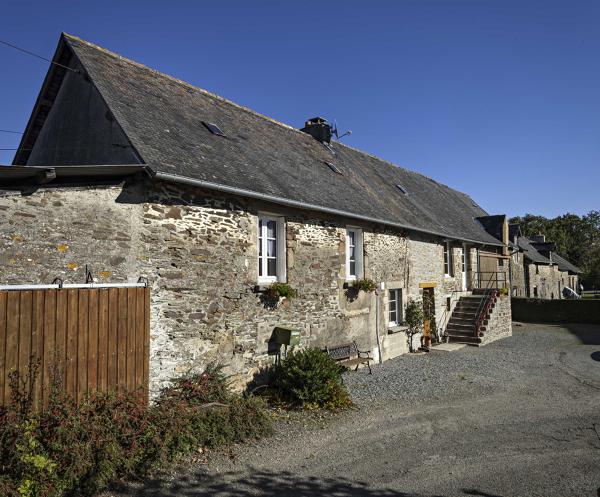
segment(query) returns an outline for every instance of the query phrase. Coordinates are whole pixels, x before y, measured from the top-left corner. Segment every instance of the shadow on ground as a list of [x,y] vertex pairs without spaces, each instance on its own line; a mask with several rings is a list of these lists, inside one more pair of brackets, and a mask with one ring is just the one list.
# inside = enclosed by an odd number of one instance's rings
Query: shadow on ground
[[[248,497],[252,496],[273,497],[316,497],[320,496],[349,497],[447,497],[441,494],[423,494],[407,493],[390,489],[372,488],[368,483],[341,478],[328,478],[302,477],[289,472],[268,472],[249,469],[247,473],[223,473],[216,476],[201,474],[180,477],[177,481],[149,480],[135,488],[127,487],[113,489],[118,496],[171,497]],[[474,489],[462,489],[463,495],[485,497],[503,497],[496,494],[490,494]]]
[[562,326],[566,329],[572,334],[577,337],[582,344],[587,345],[600,345],[600,325],[586,324],[566,324]]

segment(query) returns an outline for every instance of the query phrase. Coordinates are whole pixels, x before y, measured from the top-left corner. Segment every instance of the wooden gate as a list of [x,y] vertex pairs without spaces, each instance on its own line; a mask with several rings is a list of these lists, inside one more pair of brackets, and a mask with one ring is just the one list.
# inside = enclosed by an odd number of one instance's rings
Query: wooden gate
[[147,398],[149,358],[149,311],[150,295],[148,287],[92,288],[88,286],[76,288],[20,290],[0,290],[0,405],[8,403],[11,392],[9,376],[12,371],[18,371],[22,376],[26,375],[31,361],[38,361],[39,369],[33,390],[35,406],[46,405],[51,383],[56,371],[66,392],[78,401],[91,391],[135,391]]

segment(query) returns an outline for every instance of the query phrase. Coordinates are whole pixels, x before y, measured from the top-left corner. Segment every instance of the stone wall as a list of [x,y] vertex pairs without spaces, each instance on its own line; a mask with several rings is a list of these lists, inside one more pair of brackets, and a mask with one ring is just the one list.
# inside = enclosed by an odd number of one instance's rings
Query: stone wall
[[500,295],[490,316],[482,341],[482,345],[486,345],[496,340],[512,336],[512,321],[511,298],[512,297]]
[[525,267],[525,261],[524,254],[517,251],[511,255],[510,264],[510,292],[513,297],[524,297],[526,294]]
[[559,271],[558,265],[547,265],[535,264],[529,263],[529,277],[530,297],[535,299],[534,287],[537,287],[537,298],[546,299],[562,299],[562,289],[565,285],[568,286],[568,273]]
[[[0,255],[0,284],[50,283],[57,276],[70,283],[85,282],[85,265],[89,266],[97,282],[135,282],[140,275],[148,278],[151,286],[151,388],[154,392],[175,375],[219,361],[240,385],[251,379],[261,366],[272,360],[270,340],[273,328],[279,324],[300,329],[302,346],[322,346],[356,340],[360,348],[386,359],[407,351],[404,333],[388,334],[388,289],[401,288],[403,305],[410,299],[422,300],[423,285],[434,285],[437,326],[445,317],[446,298],[457,299],[462,288],[459,247],[454,248],[454,277],[443,275],[443,248],[441,240],[363,224],[365,276],[378,282],[379,292],[349,298],[345,283],[345,236],[347,223],[343,219],[290,209],[246,199],[216,195],[209,192],[162,183],[132,184],[82,188],[50,187],[27,193],[4,193],[0,194]],[[287,282],[298,290],[298,297],[272,306],[265,302],[263,294],[254,292],[257,280],[257,217],[262,211],[286,217]]]

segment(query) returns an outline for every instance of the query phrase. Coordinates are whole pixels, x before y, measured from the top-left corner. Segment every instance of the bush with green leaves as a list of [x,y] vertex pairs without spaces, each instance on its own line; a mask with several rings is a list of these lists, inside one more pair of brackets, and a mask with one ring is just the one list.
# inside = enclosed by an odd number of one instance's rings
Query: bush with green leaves
[[369,293],[374,292],[377,288],[377,284],[371,279],[367,278],[363,278],[355,281],[353,287],[364,292]]
[[293,298],[297,297],[297,290],[290,285],[286,283],[277,282],[270,285],[267,290],[267,295],[272,299],[277,299],[281,297],[288,298]]
[[341,377],[342,367],[327,354],[316,348],[309,348],[296,351],[292,349],[280,363],[273,366],[270,372],[269,381],[273,393],[278,400],[290,406],[298,408],[312,408],[341,409],[351,405],[351,400],[346,388],[343,384]]
[[202,373],[189,375],[173,380],[172,384],[163,390],[154,404],[148,406],[139,393],[94,393],[77,404],[63,394],[60,386],[55,386],[46,409],[38,412],[32,408],[31,395],[22,389],[23,382],[11,381],[13,399],[8,407],[0,409],[0,495],[8,497],[61,497],[65,495],[91,495],[105,487],[112,479],[145,475],[174,461],[200,447],[215,447],[260,437],[271,431],[271,418],[266,412],[263,400],[252,396],[245,397],[232,393],[220,368],[210,366]]
[[410,352],[414,352],[413,341],[413,336],[422,331],[423,327],[424,315],[422,303],[409,298],[405,311],[405,320],[407,327],[405,331]]

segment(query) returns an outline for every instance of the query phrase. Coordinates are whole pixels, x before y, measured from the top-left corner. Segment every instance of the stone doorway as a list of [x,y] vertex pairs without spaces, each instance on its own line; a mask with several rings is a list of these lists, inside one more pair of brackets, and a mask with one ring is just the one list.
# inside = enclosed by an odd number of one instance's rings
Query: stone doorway
[[433,343],[437,341],[435,311],[435,286],[423,286],[423,344],[428,347]]

